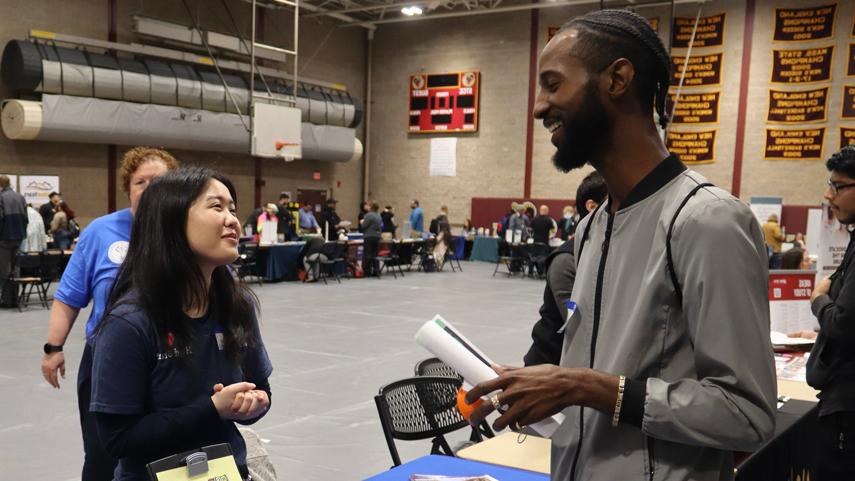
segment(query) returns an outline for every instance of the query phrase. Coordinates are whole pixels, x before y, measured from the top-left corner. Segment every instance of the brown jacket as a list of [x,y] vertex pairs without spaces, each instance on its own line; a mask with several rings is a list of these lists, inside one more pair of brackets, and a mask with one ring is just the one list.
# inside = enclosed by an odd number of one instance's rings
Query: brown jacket
[[765,237],[766,244],[771,247],[774,253],[780,253],[782,249],[782,242],[784,241],[785,237],[782,232],[780,225],[777,221],[767,221],[763,226],[763,230]]

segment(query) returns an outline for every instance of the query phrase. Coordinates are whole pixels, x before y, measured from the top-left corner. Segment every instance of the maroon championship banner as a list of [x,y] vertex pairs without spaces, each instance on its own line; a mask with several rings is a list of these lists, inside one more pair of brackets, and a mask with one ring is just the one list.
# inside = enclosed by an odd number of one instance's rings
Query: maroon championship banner
[[827,118],[828,86],[817,89],[800,91],[782,91],[769,89],[769,106],[766,121],[780,123],[799,123],[825,121]]
[[[671,122],[675,124],[702,124],[717,123],[719,118],[720,91],[703,93],[682,92],[677,105],[673,112]],[[668,105],[666,111],[671,111],[676,95],[677,94],[669,94]]]
[[774,41],[793,42],[809,41],[828,38],[832,37],[834,32],[834,21],[837,4],[830,5],[795,9],[775,9],[775,25],[773,37]]
[[[723,46],[724,39],[725,13],[699,18],[694,40],[693,48],[699,48],[717,46]],[[695,25],[695,17],[675,17],[675,22],[672,39],[672,48],[688,48]]]
[[842,108],[841,117],[844,119],[855,119],[855,86],[851,85],[845,85],[843,88],[842,104]]
[[773,50],[773,58],[771,82],[788,84],[799,83],[810,83],[830,80],[834,46],[823,47],[798,50]]
[[840,127],[840,148],[855,143],[855,128]]
[[[723,53],[715,53],[717,54],[695,55],[690,56],[686,70],[686,74],[683,83],[683,87],[708,86],[718,86],[721,82],[722,61]],[[672,56],[672,74],[671,85],[678,86],[682,75],[686,56]]]
[[822,149],[825,132],[825,127],[813,129],[766,129],[765,159],[770,160],[822,160]]
[[478,128],[479,94],[480,72],[456,72],[443,74],[418,74],[410,77],[409,94],[410,107],[408,129],[410,133],[461,132],[476,132]]
[[847,66],[847,76],[855,76],[855,44],[849,44]]
[[715,142],[717,130],[703,131],[684,132],[669,130],[666,141],[666,146],[669,151],[678,155],[683,162],[687,164],[702,164],[713,163],[715,160]]

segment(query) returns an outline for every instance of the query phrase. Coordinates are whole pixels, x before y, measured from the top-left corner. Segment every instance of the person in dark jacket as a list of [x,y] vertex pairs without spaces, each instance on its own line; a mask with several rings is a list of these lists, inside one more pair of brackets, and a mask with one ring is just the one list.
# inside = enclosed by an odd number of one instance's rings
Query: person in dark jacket
[[[542,364],[559,364],[564,337],[560,331],[567,317],[566,301],[570,300],[575,279],[576,269],[574,254],[574,240],[572,237],[549,255],[546,262],[547,282],[543,296],[543,302],[539,312],[540,318],[532,329],[532,344],[528,352],[524,357],[524,364],[528,366]],[[585,177],[577,189],[576,198],[579,215],[583,217],[605,200],[608,193],[606,185],[601,175],[595,171]]]
[[390,233],[392,238],[394,238],[397,226],[393,209],[391,205],[386,205],[383,212],[380,214],[382,221],[382,233]]
[[28,218],[25,198],[11,188],[9,176],[0,175],[0,293],[2,293],[14,263],[14,259],[22,241],[27,237]]
[[326,201],[326,208],[323,210],[321,220],[321,228],[323,233],[325,233],[326,239],[330,241],[336,241],[338,238],[338,229],[341,228],[341,217],[336,213],[337,199],[331,198]]
[[[851,348],[855,340],[855,257],[855,232],[853,232],[841,264],[833,274],[819,282],[811,296],[812,310],[820,325],[820,331],[807,366],[807,382],[819,391],[819,429],[814,443],[813,458],[811,463],[815,470],[813,479],[818,481],[831,480],[855,479],[855,371],[855,351]],[[855,224],[855,146],[849,144],[828,160],[826,165],[831,174],[824,197],[830,205],[832,212],[840,223],[848,225]]]
[[46,234],[50,229],[51,222],[56,211],[56,207],[62,202],[61,194],[57,192],[51,192],[49,195],[49,202],[42,204],[39,208],[39,212],[42,217]]
[[380,243],[382,224],[382,220],[379,214],[379,205],[375,202],[371,202],[369,210],[362,219],[361,229],[364,235],[364,242],[363,259],[364,273],[366,277],[377,274],[376,270],[375,261]]

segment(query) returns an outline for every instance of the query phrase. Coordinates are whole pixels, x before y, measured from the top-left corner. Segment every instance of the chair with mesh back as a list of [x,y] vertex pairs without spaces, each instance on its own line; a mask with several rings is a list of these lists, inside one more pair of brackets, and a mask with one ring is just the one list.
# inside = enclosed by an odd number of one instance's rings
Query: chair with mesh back
[[263,277],[258,274],[257,269],[258,244],[253,242],[240,243],[239,250],[240,256],[234,261],[232,265],[240,280],[246,282],[246,278],[250,276],[254,276],[259,285],[263,285]]
[[[455,378],[459,380],[462,384],[463,380],[462,376],[441,360],[438,358],[434,357],[419,361],[415,364],[414,371],[416,376],[437,376]],[[473,428],[473,433],[469,438],[474,441],[478,439],[478,435],[489,438],[494,437],[494,433],[485,419],[477,428]]]
[[[431,454],[439,454],[455,456],[444,435],[469,426],[457,408],[457,391],[461,384],[459,379],[440,376],[426,376],[405,379],[383,386],[374,398],[383,430],[394,466],[400,465],[401,461],[394,440],[411,440],[432,439]],[[479,434],[477,440],[482,440]]]

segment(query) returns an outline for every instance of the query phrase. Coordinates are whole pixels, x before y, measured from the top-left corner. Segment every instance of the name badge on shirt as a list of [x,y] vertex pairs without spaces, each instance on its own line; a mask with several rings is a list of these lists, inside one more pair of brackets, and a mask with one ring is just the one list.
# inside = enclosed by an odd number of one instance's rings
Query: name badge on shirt
[[567,309],[567,317],[564,324],[562,326],[557,332],[559,334],[563,334],[567,327],[577,308],[577,304],[573,301],[569,300],[565,300],[565,305]]
[[217,344],[219,350],[222,351],[224,350],[224,336],[221,328],[217,327],[215,331],[215,337]]

